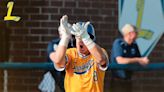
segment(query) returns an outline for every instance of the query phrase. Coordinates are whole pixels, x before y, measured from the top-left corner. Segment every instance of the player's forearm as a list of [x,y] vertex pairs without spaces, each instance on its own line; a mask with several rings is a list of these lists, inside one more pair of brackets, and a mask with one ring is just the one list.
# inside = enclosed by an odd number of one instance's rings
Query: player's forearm
[[102,50],[100,46],[99,48],[99,46],[95,44],[93,47],[94,48],[89,49],[90,53],[96,58],[96,62],[102,65],[105,65],[107,60],[107,58],[103,51]]
[[129,58],[118,56],[120,57],[116,57],[117,63],[120,64],[124,64],[137,63],[140,61],[140,58],[135,57],[133,58]]
[[62,46],[58,46],[57,50],[55,51],[57,52],[53,52],[50,54],[50,58],[53,62],[54,63],[57,65],[65,64],[64,63],[65,54],[66,50],[66,47]]
[[51,60],[57,65],[64,66],[65,64],[65,58],[66,50],[68,45],[69,39],[62,38],[59,43],[58,47],[57,48],[55,53],[54,51],[54,53],[50,55]]
[[100,45],[99,47],[90,37],[86,39],[87,38],[84,38],[82,39],[84,43],[92,55],[96,58],[96,62],[102,65],[106,64],[107,59],[105,54],[103,52],[101,48],[100,49]]

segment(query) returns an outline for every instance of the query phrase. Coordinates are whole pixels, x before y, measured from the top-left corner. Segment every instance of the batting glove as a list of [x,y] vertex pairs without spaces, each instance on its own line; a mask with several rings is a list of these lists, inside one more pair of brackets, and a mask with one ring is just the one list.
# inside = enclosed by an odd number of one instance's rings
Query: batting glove
[[70,29],[72,28],[70,24],[68,22],[68,17],[69,16],[65,15],[60,19],[60,25],[58,29],[61,40],[59,44],[59,45],[66,46],[67,48],[70,38],[71,38],[71,34]]
[[77,37],[77,38],[81,38],[84,43],[87,47],[89,49],[91,49],[95,44],[91,38],[90,37],[90,36],[87,31],[88,25],[91,23],[89,22],[85,22],[87,23],[83,23],[81,24],[79,23],[73,24],[72,28],[74,29],[70,31],[72,32],[71,33]]

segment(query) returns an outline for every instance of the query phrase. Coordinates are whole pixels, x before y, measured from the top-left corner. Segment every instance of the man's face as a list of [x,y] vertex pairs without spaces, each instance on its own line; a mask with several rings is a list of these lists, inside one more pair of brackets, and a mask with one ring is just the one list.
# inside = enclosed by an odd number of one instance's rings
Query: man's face
[[80,51],[81,54],[88,55],[89,53],[89,52],[87,48],[84,43],[83,43],[81,39],[76,38],[76,47],[79,53]]
[[137,36],[137,32],[136,32],[132,31],[134,32],[129,32],[129,39],[132,41],[130,42],[134,42],[136,40]]

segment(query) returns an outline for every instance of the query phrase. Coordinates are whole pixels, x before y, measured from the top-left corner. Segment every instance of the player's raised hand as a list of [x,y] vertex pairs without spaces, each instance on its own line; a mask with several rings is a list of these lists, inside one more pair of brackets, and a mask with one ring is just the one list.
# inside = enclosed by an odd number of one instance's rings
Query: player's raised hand
[[68,17],[69,16],[65,15],[61,17],[63,18],[60,19],[60,25],[58,29],[60,37],[63,38],[70,39],[71,38],[71,34],[70,29],[71,31],[72,27],[68,22]]
[[73,24],[73,26],[71,27],[74,29],[70,32],[74,35],[75,35],[76,38],[78,38],[82,39],[83,43],[87,46],[88,49],[92,49],[95,45],[95,43],[93,41],[90,37],[90,35],[89,35],[87,30],[90,23],[91,22],[84,22],[80,23]]
[[91,22],[85,22],[87,23],[84,22],[80,23],[73,24],[73,27],[72,25],[73,30],[70,32],[77,37],[83,39],[81,40],[86,39],[90,38],[89,34],[87,32],[87,28],[90,23]]

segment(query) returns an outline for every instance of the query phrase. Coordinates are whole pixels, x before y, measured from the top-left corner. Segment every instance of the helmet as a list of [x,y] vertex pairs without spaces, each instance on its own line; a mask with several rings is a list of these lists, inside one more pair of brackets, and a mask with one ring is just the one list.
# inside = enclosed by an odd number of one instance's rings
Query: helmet
[[[96,38],[94,28],[92,24],[90,23],[87,28],[87,31],[90,36],[90,38],[94,41],[96,41]],[[77,22],[82,25],[82,23],[86,23],[84,22]]]

